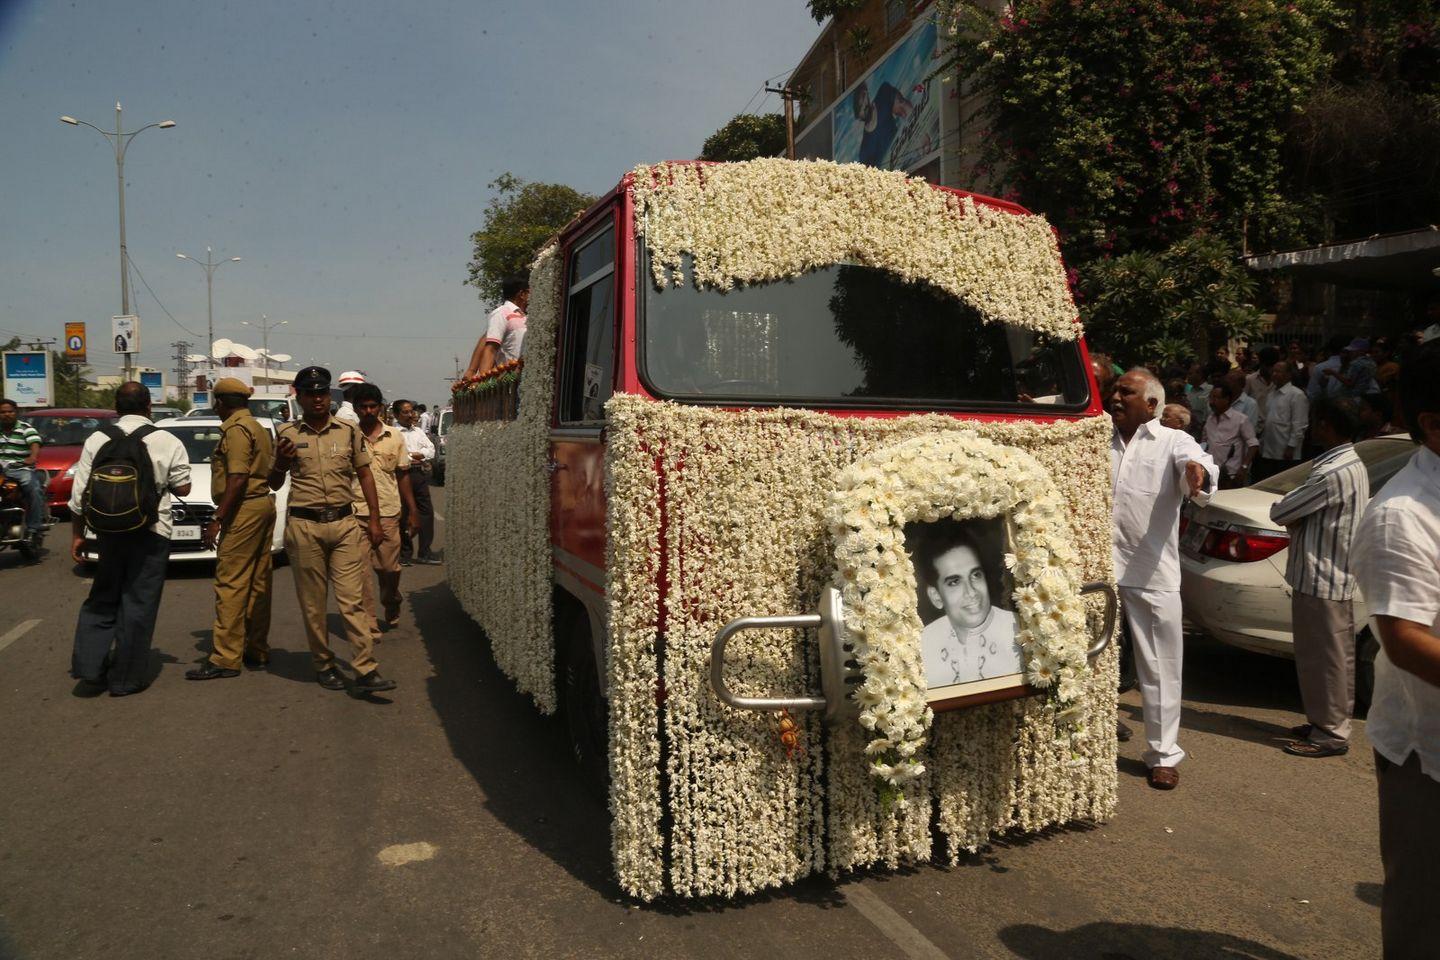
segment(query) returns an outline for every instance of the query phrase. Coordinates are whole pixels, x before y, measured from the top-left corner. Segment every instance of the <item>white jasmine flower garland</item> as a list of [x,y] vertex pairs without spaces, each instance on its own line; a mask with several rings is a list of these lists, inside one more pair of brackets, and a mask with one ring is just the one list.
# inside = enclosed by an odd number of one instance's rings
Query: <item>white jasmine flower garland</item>
[[692,255],[696,285],[722,289],[791,277],[821,267],[847,262],[882,268],[910,281],[929,283],[973,305],[985,322],[1008,323],[1063,339],[1074,339],[1081,333],[1054,232],[1044,217],[1012,213],[932,188],[926,181],[860,164],[764,159],[712,165],[669,163],[634,168],[633,177],[637,230],[645,237],[656,285],[682,284],[682,258]]
[[904,527],[908,522],[1011,516],[1014,553],[1005,558],[1018,589],[1014,597],[1027,682],[1051,691],[1060,709],[1061,721],[1072,728],[1079,720],[1087,651],[1086,614],[1075,575],[1078,557],[1067,533],[1062,501],[1045,469],[1028,453],[961,431],[920,436],[877,452],[842,471],[825,516],[835,544],[836,577],[866,680],[859,694],[861,725],[875,736],[865,748],[876,776],[892,791],[924,773],[921,750],[932,716],[924,698],[926,687],[913,566],[905,550]]

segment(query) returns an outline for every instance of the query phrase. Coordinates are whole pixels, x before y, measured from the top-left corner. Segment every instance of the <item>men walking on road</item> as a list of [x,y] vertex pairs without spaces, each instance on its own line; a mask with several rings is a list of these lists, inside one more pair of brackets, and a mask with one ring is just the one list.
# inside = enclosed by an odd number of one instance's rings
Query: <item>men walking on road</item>
[[[374,572],[374,577],[367,572],[364,581],[364,602],[373,626],[378,620],[391,627],[398,625],[400,602],[400,519],[403,509],[408,510],[411,525],[418,531],[419,517],[410,489],[410,456],[398,429],[385,425],[380,418],[384,405],[380,388],[369,383],[356,386],[353,399],[366,449],[369,453],[376,496],[375,506],[368,503],[358,485],[354,492],[354,511],[363,524],[378,516],[383,538],[372,545],[368,553],[369,566]],[[375,584],[379,580],[379,603],[377,607]]]
[[413,550],[414,538],[410,531],[409,516],[403,504],[401,518],[401,565],[413,562],[430,565],[442,562],[432,554],[434,527],[434,510],[429,488],[429,479],[435,454],[434,443],[418,423],[421,416],[416,405],[409,400],[397,400],[394,406],[395,419],[408,450],[411,463],[409,474],[411,491],[420,518],[418,553]]
[[1228,378],[1215,384],[1210,395],[1210,415],[1205,424],[1202,434],[1206,450],[1219,468],[1222,488],[1243,487],[1248,481],[1248,470],[1260,447],[1251,420],[1233,404],[1238,399],[1235,384]]
[[1291,755],[1316,758],[1343,755],[1348,751],[1352,709],[1354,704],[1356,631],[1353,610],[1355,579],[1351,562],[1351,544],[1369,499],[1368,473],[1351,442],[1359,426],[1354,404],[1346,399],[1322,397],[1315,403],[1313,441],[1326,452],[1315,459],[1308,479],[1271,506],[1271,521],[1286,526],[1291,536],[1285,578],[1291,589],[1294,658],[1307,722],[1293,731],[1299,739],[1283,747]]
[[[373,652],[375,628],[364,604],[364,581],[367,576],[365,536],[373,547],[384,540],[370,460],[358,428],[330,416],[330,373],[320,366],[301,369],[294,380],[302,409],[302,418],[280,428],[274,465],[267,478],[270,489],[279,490],[288,474],[291,479],[285,540],[317,680],[325,689],[342,690],[346,685],[335,665],[326,634],[326,600],[332,586],[353,654],[351,665],[359,676],[354,687],[363,694],[394,689],[396,682],[381,677]],[[357,482],[369,513],[364,533],[354,515],[354,486]]]
[[181,441],[169,432],[157,430],[150,421],[151,394],[142,384],[132,381],[121,384],[114,397],[118,420],[100,428],[87,439],[76,467],[69,508],[73,519],[71,558],[78,564],[83,562],[87,521],[95,531],[98,560],[91,589],[79,612],[73,645],[71,675],[77,680],[76,695],[93,696],[107,688],[113,697],[137,694],[149,686],[149,655],[169,558],[171,526],[171,493],[185,497],[191,490],[189,457]]
[[250,413],[247,402],[253,390],[238,379],[226,377],[215,383],[212,406],[222,421],[222,436],[211,457],[211,494],[217,505],[212,519],[202,531],[202,545],[216,550],[215,586],[215,619],[212,631],[212,654],[185,675],[190,681],[237,677],[243,662],[259,667],[268,663],[273,568],[271,550],[276,515],[274,500],[266,479],[273,465],[273,445],[269,433]]
[[18,482],[26,497],[26,532],[32,544],[38,546],[44,527],[45,507],[43,474],[36,466],[42,443],[41,435],[29,423],[19,420],[17,403],[7,398],[0,398],[0,466],[5,476]]
[[1400,373],[1399,394],[1411,435],[1421,446],[1407,465],[1388,482],[1366,511],[1355,541],[1355,568],[1381,649],[1376,658],[1374,688],[1365,732],[1375,751],[1379,804],[1380,845],[1384,874],[1381,921],[1385,960],[1432,959],[1440,948],[1440,911],[1436,911],[1436,891],[1440,889],[1440,719],[1440,507],[1440,343],[1431,342],[1406,361]]
[[1258,481],[1293,466],[1302,459],[1305,434],[1309,426],[1309,403],[1305,392],[1292,383],[1292,365],[1286,361],[1278,361],[1272,366],[1271,381],[1273,386],[1268,398],[1266,417],[1261,439],[1261,448],[1254,472],[1254,479]]
[[1186,497],[1203,506],[1218,483],[1215,461],[1187,434],[1161,425],[1157,419],[1164,394],[1161,384],[1149,371],[1135,368],[1117,380],[1109,408],[1114,425],[1111,448],[1114,529],[1113,534],[1115,572],[1125,618],[1131,633],[1141,694],[1147,748],[1143,756],[1150,786],[1167,791],[1178,785],[1177,765],[1186,755],[1179,745],[1183,643],[1178,536],[1179,509]]

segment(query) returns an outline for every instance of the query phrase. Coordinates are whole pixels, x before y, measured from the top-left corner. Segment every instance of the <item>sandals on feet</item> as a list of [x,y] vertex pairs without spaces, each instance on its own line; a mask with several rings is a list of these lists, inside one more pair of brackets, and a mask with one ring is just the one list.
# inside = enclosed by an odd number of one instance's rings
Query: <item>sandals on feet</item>
[[1307,740],[1300,740],[1284,745],[1283,750],[1288,754],[1300,757],[1321,758],[1345,755],[1348,751],[1348,744],[1329,745],[1313,743]]

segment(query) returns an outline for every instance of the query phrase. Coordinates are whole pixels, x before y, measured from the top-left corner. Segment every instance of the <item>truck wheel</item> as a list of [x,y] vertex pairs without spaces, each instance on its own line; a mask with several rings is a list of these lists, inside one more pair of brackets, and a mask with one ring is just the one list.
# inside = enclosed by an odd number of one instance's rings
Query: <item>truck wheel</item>
[[1375,659],[1379,649],[1379,643],[1367,626],[1356,638],[1355,680],[1355,697],[1354,712],[1358,717],[1367,713],[1372,701],[1375,670]]
[[562,704],[573,753],[587,789],[602,800],[608,796],[608,705],[603,696],[586,613],[577,610],[570,617],[564,635],[564,647],[560,673]]

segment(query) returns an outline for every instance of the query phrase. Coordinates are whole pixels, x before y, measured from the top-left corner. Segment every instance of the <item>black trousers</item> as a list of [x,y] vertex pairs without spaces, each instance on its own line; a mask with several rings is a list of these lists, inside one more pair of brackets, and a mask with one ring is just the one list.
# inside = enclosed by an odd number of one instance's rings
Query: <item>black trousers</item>
[[170,545],[168,539],[148,530],[135,534],[101,536],[98,541],[98,562],[90,594],[82,605],[77,622],[73,647],[71,675],[77,679],[107,683],[112,692],[130,693],[147,685],[151,644],[164,585]]
[[[412,491],[421,521],[421,527],[419,535],[419,556],[430,556],[434,533],[434,511],[429,486],[430,475],[428,469],[411,469],[409,472]],[[409,532],[408,517],[408,510],[402,499],[402,506],[400,519],[401,539],[401,555],[407,558],[412,556],[412,538]]]

